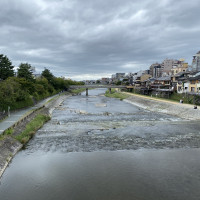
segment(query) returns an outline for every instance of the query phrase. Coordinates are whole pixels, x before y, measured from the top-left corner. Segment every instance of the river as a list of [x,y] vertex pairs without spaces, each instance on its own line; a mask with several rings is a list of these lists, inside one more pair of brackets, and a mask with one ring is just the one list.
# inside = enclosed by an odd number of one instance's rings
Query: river
[[193,121],[185,121],[177,117],[148,111],[132,105],[118,99],[112,99],[104,96],[105,89],[89,90],[89,96],[82,95],[69,97],[60,106],[55,109],[51,120],[43,126],[25,148],[17,154],[8,167],[0,181],[0,200],[53,200],[57,199],[62,200],[180,200],[199,200],[200,194],[200,126],[199,122]]

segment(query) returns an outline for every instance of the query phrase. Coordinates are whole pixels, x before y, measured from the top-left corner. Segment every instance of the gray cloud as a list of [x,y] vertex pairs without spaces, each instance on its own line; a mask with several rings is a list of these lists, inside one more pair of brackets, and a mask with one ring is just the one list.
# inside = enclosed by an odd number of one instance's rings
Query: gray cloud
[[109,0],[105,1],[93,0],[36,0],[31,2],[24,0],[0,0],[0,53],[6,54],[16,66],[21,62],[27,62],[35,66],[41,72],[46,66],[57,76],[65,76],[75,78],[85,78],[102,76],[106,76],[116,72],[133,72],[142,69],[148,68],[150,64],[157,61],[160,62],[167,57],[170,58],[180,58],[184,57],[190,64],[193,55],[200,49],[199,39],[200,31],[199,11],[200,7],[198,0],[193,0],[189,1],[185,0],[174,1],[170,0],[148,0],[144,1],[120,0]]

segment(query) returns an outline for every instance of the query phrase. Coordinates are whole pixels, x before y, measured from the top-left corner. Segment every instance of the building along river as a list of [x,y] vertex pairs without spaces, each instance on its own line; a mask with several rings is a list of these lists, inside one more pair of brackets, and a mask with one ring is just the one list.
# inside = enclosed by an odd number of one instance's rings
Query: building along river
[[28,144],[25,149],[19,152],[12,161],[1,179],[0,188],[0,200],[53,200],[57,199],[62,200],[176,200],[199,200],[200,194],[200,124],[195,121],[184,121],[177,117],[148,111],[125,102],[118,99],[112,99],[104,96],[105,89],[90,90],[90,96],[86,97],[84,93],[82,95],[69,97],[58,107],[53,112],[52,120],[45,124],[43,128],[39,130],[35,136]]

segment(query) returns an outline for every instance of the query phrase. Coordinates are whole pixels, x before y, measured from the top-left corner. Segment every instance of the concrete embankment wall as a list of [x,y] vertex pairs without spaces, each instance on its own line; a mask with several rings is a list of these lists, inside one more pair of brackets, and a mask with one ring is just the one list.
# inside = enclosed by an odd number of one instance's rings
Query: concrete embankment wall
[[152,98],[147,96],[137,95],[135,94],[125,93],[130,95],[131,96],[123,101],[125,101],[142,108],[155,112],[159,112],[172,115],[188,120],[200,120],[200,106],[198,109],[194,109],[194,105],[187,104],[183,104],[176,102],[165,100]]
[[[46,114],[50,116],[55,108],[55,107],[59,106],[68,96],[64,95],[62,96],[57,97],[59,98],[54,99],[46,104],[46,105],[36,109],[24,116],[10,128],[12,128],[14,129],[14,133],[20,134],[25,128],[27,123],[28,123],[38,114]],[[0,141],[0,177],[2,176],[6,168],[11,160],[14,156],[23,146],[20,142],[13,138],[13,137],[8,136],[1,140]]]

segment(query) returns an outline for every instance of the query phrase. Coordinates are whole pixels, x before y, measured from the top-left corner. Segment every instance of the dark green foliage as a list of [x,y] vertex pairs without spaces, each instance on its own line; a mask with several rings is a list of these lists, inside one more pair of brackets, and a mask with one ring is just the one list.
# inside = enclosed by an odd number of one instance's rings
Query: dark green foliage
[[36,91],[35,90],[33,82],[24,78],[15,78],[16,81],[20,84],[23,89],[24,90],[30,94],[32,94]]
[[54,79],[54,75],[51,73],[49,69],[45,69],[42,73],[42,75],[41,73],[42,77],[46,78],[48,81],[48,82],[52,84]]
[[[7,110],[9,105],[11,110],[23,107],[29,106],[33,104],[33,102],[29,94],[26,90],[27,89],[22,88],[22,86],[18,81],[17,82],[15,77],[11,78],[9,78],[4,81],[3,80],[0,84],[0,110]],[[20,103],[21,105],[18,104]]]
[[58,78],[53,75],[50,71],[49,69],[45,69],[42,73],[43,74],[41,74],[43,78],[46,78],[49,84],[52,85],[55,90],[66,90],[69,86],[70,85],[84,85],[84,83],[83,82],[79,82],[73,81],[69,79],[70,80],[66,80],[62,78]]
[[183,103],[193,104],[200,105],[200,97],[199,95],[183,94],[179,94],[174,92],[170,97],[171,100],[177,101],[179,102],[181,98],[183,101]]
[[68,86],[68,85],[67,81],[61,78],[54,78],[53,83],[53,85],[56,90],[61,89],[59,90],[64,90],[69,87]]
[[15,76],[14,75],[14,65],[13,67],[11,62],[7,57],[7,56],[2,55],[4,54],[0,54],[0,80],[4,80],[8,78],[9,77]]
[[[35,103],[38,101],[55,94],[61,91],[66,90],[71,85],[81,85],[85,83],[81,82],[78,82],[70,80],[66,80],[62,78],[58,78],[53,75],[50,70],[46,69],[42,72],[42,77],[34,79],[32,75],[31,65],[27,63],[23,63],[19,65],[18,72],[18,77],[8,77],[14,75],[12,72],[13,68],[10,61],[8,60],[6,56],[0,55],[0,69],[3,73],[0,72],[1,76],[6,74],[8,75],[0,77],[4,81],[0,81],[0,111],[6,110],[7,112],[9,106],[11,111],[13,110],[33,105]],[[4,69],[10,69],[10,73],[4,73],[6,70]],[[7,68],[3,66],[11,66]],[[1,64],[1,60],[3,60],[2,62]]]
[[116,84],[117,85],[121,85],[123,83],[121,81],[117,81]]
[[30,64],[26,63],[21,63],[17,71],[17,77],[22,78],[24,78],[29,81],[33,81],[34,80],[32,71],[31,66]]

